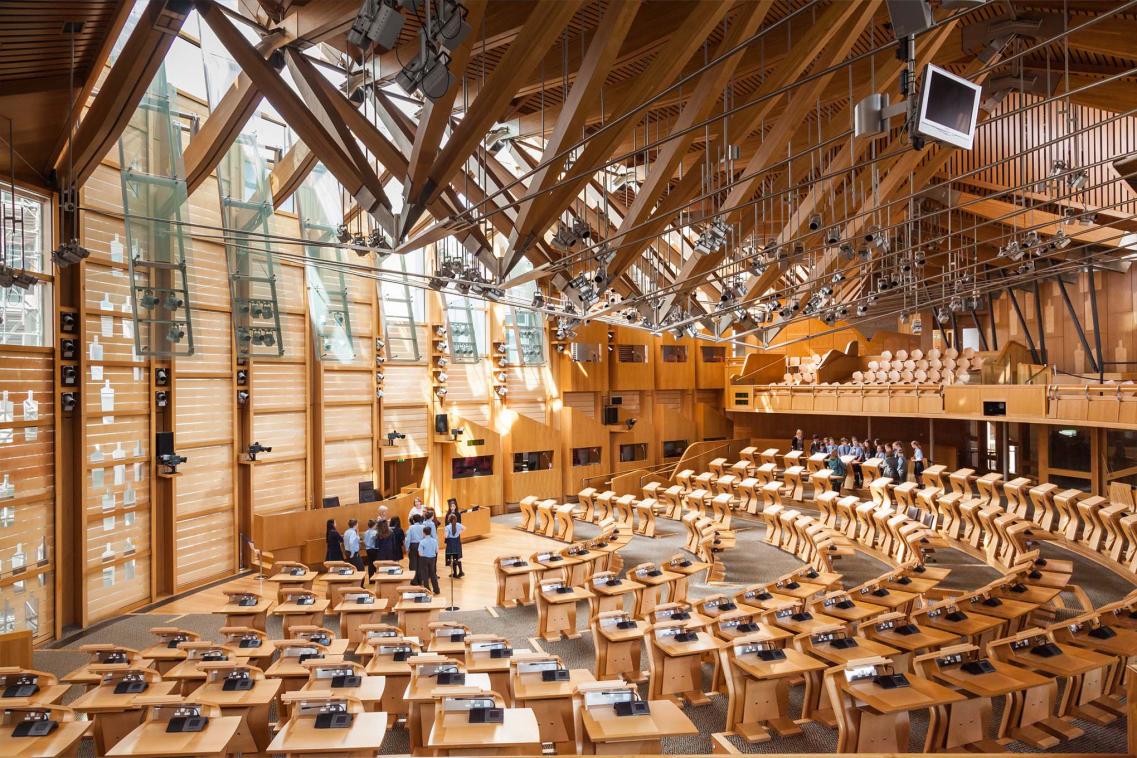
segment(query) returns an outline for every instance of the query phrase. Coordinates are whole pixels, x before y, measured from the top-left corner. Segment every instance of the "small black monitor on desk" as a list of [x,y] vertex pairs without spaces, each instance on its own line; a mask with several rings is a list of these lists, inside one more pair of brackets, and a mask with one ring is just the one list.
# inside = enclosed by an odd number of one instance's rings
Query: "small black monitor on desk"
[[340,500],[338,496],[333,496],[331,497],[327,497],[322,499],[322,508],[334,508],[340,506]]

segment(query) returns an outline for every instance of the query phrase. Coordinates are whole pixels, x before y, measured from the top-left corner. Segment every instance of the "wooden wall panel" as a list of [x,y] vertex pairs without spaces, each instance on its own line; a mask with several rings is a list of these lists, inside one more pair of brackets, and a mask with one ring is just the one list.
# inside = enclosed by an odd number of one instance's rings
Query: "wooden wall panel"
[[303,361],[307,354],[307,331],[308,317],[306,313],[282,313],[280,316],[281,328],[284,340],[284,351],[283,358],[292,361]]
[[273,461],[271,456],[266,455],[263,462],[259,462],[253,466],[252,477],[254,496],[254,514],[265,514],[289,512],[305,509],[307,501],[306,488],[306,467],[305,460]]
[[176,492],[175,527],[175,586],[179,588],[190,587],[207,580],[232,573],[235,568],[235,531],[233,507],[234,479],[234,451],[232,445],[226,444],[194,449],[188,456],[190,460],[180,468],[181,474],[175,481]]
[[[608,430],[590,413],[586,414],[566,404],[561,413],[561,422],[564,458],[565,493],[573,495],[583,488],[582,481],[590,477],[595,477],[612,471],[610,437]],[[573,448],[598,447],[602,450],[600,464],[577,466],[572,466],[572,454]]]
[[324,373],[324,398],[353,399],[370,398],[372,394],[373,377],[370,371],[364,371],[331,370]]
[[192,309],[192,319],[195,353],[191,356],[177,358],[178,374],[185,374],[197,372],[230,374],[231,369],[232,329],[228,313]]
[[261,459],[270,463],[275,459],[306,455],[306,441],[305,428],[307,421],[305,411],[285,412],[259,413],[254,416],[252,428],[252,439],[273,448],[273,452],[264,454],[258,458],[257,468],[262,468]]
[[200,379],[180,377],[176,380],[176,441],[179,449],[195,447],[205,443],[215,443],[219,441],[231,441],[235,398],[229,390],[229,379]]
[[[224,245],[194,239],[191,246],[187,246],[187,281],[189,286],[190,302],[195,309],[207,307],[222,310],[230,310],[230,292],[228,267]],[[194,315],[196,321],[196,311]]]
[[394,364],[387,363],[382,369],[384,377],[383,387],[384,391],[383,403],[385,408],[394,406],[418,403],[425,404],[428,400],[430,389],[426,367],[422,365]]
[[258,414],[288,411],[304,410],[307,406],[307,378],[304,364],[263,361],[257,361],[252,375],[253,387],[252,400],[254,412]]
[[388,432],[395,430],[406,435],[406,439],[398,440],[396,445],[382,447],[383,459],[388,460],[409,457],[419,457],[427,455],[431,444],[431,437],[430,433],[432,421],[427,406],[399,406],[393,407],[385,405],[383,411],[383,424],[378,436],[383,439]]

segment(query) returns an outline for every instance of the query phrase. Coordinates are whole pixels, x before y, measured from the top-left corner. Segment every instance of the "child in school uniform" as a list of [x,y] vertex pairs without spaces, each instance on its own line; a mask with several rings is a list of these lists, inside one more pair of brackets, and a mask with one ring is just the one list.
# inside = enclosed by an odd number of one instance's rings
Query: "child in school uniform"
[[460,578],[464,576],[464,572],[461,562],[463,556],[461,540],[461,535],[465,530],[464,525],[460,523],[458,515],[452,512],[448,517],[445,529],[445,555],[446,565],[451,567],[451,578]]

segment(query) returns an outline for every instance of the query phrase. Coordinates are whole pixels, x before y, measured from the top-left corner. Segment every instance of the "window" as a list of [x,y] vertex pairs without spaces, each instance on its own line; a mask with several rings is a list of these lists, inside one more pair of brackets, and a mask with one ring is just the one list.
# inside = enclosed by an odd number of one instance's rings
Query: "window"
[[448,325],[448,336],[452,361],[457,364],[477,363],[484,355],[482,351],[486,345],[486,318],[485,303],[459,295],[444,295]]
[[622,363],[647,363],[646,345],[617,345],[617,351],[618,361]]
[[638,461],[647,459],[647,443],[632,443],[630,444],[621,444],[619,454],[620,462],[627,462]]
[[580,466],[599,465],[602,460],[602,452],[600,447],[584,447],[580,448],[573,448],[572,453],[572,463],[573,467]]
[[452,459],[452,479],[459,479],[483,476],[491,476],[493,472],[493,455],[458,458]]
[[[1078,428],[1052,428],[1049,437],[1049,449],[1050,467],[1065,470],[1090,472],[1091,447],[1090,435],[1086,429]],[[1051,476],[1050,481],[1056,481]]]
[[601,345],[594,343],[586,343],[572,342],[570,348],[570,354],[573,361],[577,362],[592,363],[596,363],[600,362],[601,350]]
[[[4,263],[15,269],[40,273],[44,272],[44,252],[49,246],[46,202],[39,198],[18,191],[13,199],[11,192],[0,190],[4,238],[1,247],[6,257]],[[16,287],[0,288],[0,345],[46,346],[49,341],[46,319],[50,319],[50,285],[40,282],[26,290]]]
[[514,459],[513,472],[518,473],[553,469],[553,451],[549,450],[543,451],[516,453],[514,455]]
[[664,345],[662,348],[662,361],[665,363],[686,363],[688,359],[687,347],[682,345]]
[[546,363],[544,344],[544,325],[541,315],[531,310],[517,308],[508,308],[505,314],[503,326],[508,361],[510,365],[531,366],[540,366]]
[[418,336],[418,325],[425,322],[425,292],[420,288],[410,286],[408,274],[423,274],[424,262],[422,251],[389,257],[385,263],[403,275],[391,274],[392,281],[381,281],[379,285],[384,332],[388,359],[393,362],[416,362],[422,359]]
[[662,454],[664,458],[672,458],[682,456],[688,446],[688,440],[672,440],[670,441],[663,441],[662,446]]
[[720,363],[725,362],[725,348],[718,346],[700,346],[702,362],[707,363]]

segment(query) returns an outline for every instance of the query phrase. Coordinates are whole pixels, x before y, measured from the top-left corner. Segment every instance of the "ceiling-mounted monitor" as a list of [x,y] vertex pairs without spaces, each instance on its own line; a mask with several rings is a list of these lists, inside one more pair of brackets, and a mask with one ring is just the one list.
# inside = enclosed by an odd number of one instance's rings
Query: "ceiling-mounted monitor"
[[972,148],[982,90],[982,86],[928,63],[923,73],[920,102],[917,118],[917,132],[924,136],[968,150]]

